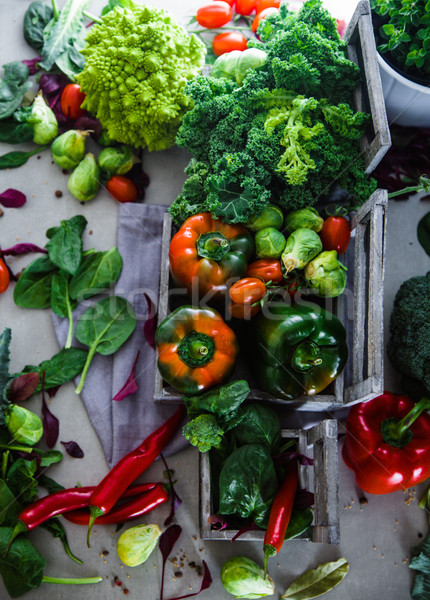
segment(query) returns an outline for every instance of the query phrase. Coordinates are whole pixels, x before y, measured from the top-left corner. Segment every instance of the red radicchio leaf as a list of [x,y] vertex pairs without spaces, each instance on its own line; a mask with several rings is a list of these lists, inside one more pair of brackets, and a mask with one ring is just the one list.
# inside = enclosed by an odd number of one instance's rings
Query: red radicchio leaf
[[14,379],[9,389],[7,394],[8,398],[11,402],[16,403],[24,401],[28,399],[35,391],[38,385],[39,381],[39,372],[34,372],[32,373],[26,373],[17,377],[18,378]]
[[212,529],[221,531],[222,530],[226,529],[228,525],[228,521],[226,517],[214,514],[208,517],[208,522],[211,526]]
[[71,457],[76,458],[82,458],[84,457],[84,453],[83,451],[77,443],[73,441],[67,442],[65,442],[61,441],[60,443],[64,446],[66,451]]
[[91,135],[96,141],[99,139],[101,133],[102,127],[100,122],[97,118],[90,116],[85,115],[79,118],[75,121],[75,128],[81,130],[89,130],[92,132]]
[[310,507],[315,504],[315,499],[313,493],[305,489],[301,489],[296,492],[294,503],[294,507],[298,509],[305,509]]
[[182,529],[179,525],[175,524],[167,528],[162,534],[159,539],[158,545],[162,556],[162,566],[161,581],[160,596],[160,600],[163,600],[165,566],[167,559],[180,535],[182,531]]
[[137,362],[140,354],[140,350],[138,350],[130,373],[125,383],[122,387],[113,398],[114,401],[121,401],[128,396],[134,393],[138,390],[138,386],[137,382],[135,378],[135,371]]
[[13,188],[9,188],[0,194],[0,203],[6,208],[18,208],[23,206],[26,202],[26,196],[21,192]]
[[147,303],[148,309],[148,313],[145,321],[143,327],[144,335],[146,340],[151,347],[155,349],[155,334],[157,322],[157,313],[156,308],[152,301],[150,297],[145,293],[144,295]]
[[29,70],[29,74],[30,76],[36,74],[37,70],[38,72],[39,66],[38,64],[42,59],[41,55],[33,59],[25,60],[20,61],[27,66]]
[[145,190],[148,186],[150,182],[149,176],[147,174],[142,168],[142,164],[138,163],[133,166],[133,167],[127,174],[127,178],[131,179],[136,186],[138,191],[138,200],[143,201],[145,197]]
[[45,399],[44,383],[45,379],[45,370],[42,377],[42,403],[43,427],[46,443],[49,449],[53,448],[58,438],[59,432],[59,420],[52,414],[47,405]]
[[39,84],[39,90],[41,90],[50,107],[53,111],[62,130],[66,130],[73,127],[73,123],[62,113],[60,101],[62,92],[65,87],[70,81],[65,75],[55,74],[44,74],[40,77]]
[[14,245],[14,246],[4,250],[0,250],[0,255],[7,256],[16,256],[23,255],[29,253],[40,253],[47,254],[48,252],[47,250],[30,243],[22,243]]
[[177,597],[169,599],[170,600],[182,600],[199,594],[210,587],[212,583],[212,579],[211,574],[206,562],[202,560],[203,569],[204,569],[203,577],[201,587],[199,591],[191,593]]
[[171,476],[171,472],[163,455],[164,454],[159,454],[164,464],[167,474],[169,481],[170,490],[171,494],[171,509],[169,514],[164,523],[164,526],[168,526],[172,521],[176,511],[182,503],[182,501],[175,491],[173,481]]
[[249,531],[259,530],[262,528],[258,527],[255,523],[250,523],[245,525],[240,529],[238,531],[233,537],[230,542],[232,542],[236,541],[240,536]]

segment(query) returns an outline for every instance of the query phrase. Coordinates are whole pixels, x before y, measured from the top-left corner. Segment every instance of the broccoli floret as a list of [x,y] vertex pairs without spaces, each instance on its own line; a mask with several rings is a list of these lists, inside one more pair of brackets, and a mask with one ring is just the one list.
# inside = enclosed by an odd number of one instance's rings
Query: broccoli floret
[[390,319],[390,336],[387,346],[388,357],[394,368],[403,375],[421,384],[424,393],[430,393],[430,270],[426,275],[413,277],[402,283],[395,297],[393,308]]
[[85,58],[85,69],[76,77],[86,97],[83,106],[97,117],[112,139],[137,147],[146,147],[150,150],[161,150],[174,145],[178,128],[185,113],[191,106],[190,98],[184,91],[186,82],[198,73],[204,61],[205,46],[196,36],[190,35],[165,11],[146,6],[133,5],[132,9],[117,7],[104,15],[100,24],[94,25],[86,39],[86,45],[82,51]]
[[215,417],[210,414],[202,414],[186,424],[183,429],[183,435],[192,445],[198,447],[200,452],[208,452],[213,447],[218,447],[222,440],[224,432],[219,426]]

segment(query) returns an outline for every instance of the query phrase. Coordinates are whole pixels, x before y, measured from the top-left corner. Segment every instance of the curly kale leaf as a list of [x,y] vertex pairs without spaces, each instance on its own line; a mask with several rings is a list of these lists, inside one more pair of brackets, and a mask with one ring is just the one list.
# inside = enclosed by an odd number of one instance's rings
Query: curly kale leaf
[[188,175],[188,179],[184,182],[183,188],[181,193],[172,204],[169,209],[171,215],[175,224],[180,225],[189,217],[197,213],[205,210],[206,193],[204,190],[204,184],[209,172],[209,165],[204,162],[192,159],[185,169],[185,173]]

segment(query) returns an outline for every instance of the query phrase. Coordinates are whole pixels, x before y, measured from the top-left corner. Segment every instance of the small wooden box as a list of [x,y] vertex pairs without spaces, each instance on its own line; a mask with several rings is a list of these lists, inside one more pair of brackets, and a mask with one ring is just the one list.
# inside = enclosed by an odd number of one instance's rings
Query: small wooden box
[[[302,535],[297,539],[329,544],[338,544],[340,540],[339,509],[338,496],[338,444],[337,439],[338,433],[337,420],[329,419],[321,422],[308,430],[284,429],[281,434],[284,439],[297,439],[299,452],[314,459],[314,466],[299,466],[299,476],[300,488],[315,492],[314,521],[308,533]],[[207,519],[214,512],[211,500],[211,487],[210,464],[208,453],[200,453],[200,535],[203,540],[231,540],[237,531],[228,529],[220,530],[213,530]],[[265,532],[259,530],[245,532],[238,540],[249,541],[263,541]]]

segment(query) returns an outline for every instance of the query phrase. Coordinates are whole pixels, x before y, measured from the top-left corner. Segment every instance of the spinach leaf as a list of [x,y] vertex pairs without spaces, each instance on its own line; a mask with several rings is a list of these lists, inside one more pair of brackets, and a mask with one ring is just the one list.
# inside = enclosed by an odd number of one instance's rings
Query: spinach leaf
[[259,444],[265,444],[273,451],[277,450],[279,446],[281,438],[281,428],[278,416],[271,408],[262,404],[252,404],[244,408],[244,417],[234,431],[237,440],[240,445],[252,443]]
[[0,524],[4,526],[5,525],[14,525],[21,510],[22,510],[22,506],[18,502],[14,495],[4,480],[0,478]]
[[42,60],[40,64],[41,68],[49,71],[62,53],[66,50],[81,33],[83,17],[83,12],[89,0],[68,0],[61,11],[58,19],[48,25],[44,32],[44,42],[42,50]]
[[50,307],[51,303],[51,288],[53,275],[58,270],[49,257],[45,256],[36,259],[26,267],[19,278],[14,290],[14,301],[16,305],[25,308],[42,309]]
[[281,598],[287,600],[310,600],[326,593],[338,585],[348,573],[349,565],[345,558],[340,558],[339,560],[325,563],[318,566],[317,568],[308,570],[295,580],[289,587]]
[[55,450],[42,451],[37,448],[33,448],[33,451],[37,453],[40,457],[40,467],[45,468],[58,463],[63,459],[63,455],[61,451]]
[[39,153],[48,146],[43,146],[28,152],[18,151],[13,151],[0,156],[0,170],[20,167],[21,166],[26,163],[29,158],[34,155]]
[[43,487],[47,490],[49,494],[66,489],[61,485],[51,478],[45,475],[41,475],[38,479],[39,483],[39,485]]
[[0,82],[0,119],[4,119],[11,116],[20,105],[24,95],[32,86],[32,82],[28,81],[29,71],[28,67],[19,61],[14,61],[4,65],[4,78]]
[[68,336],[65,345],[65,349],[70,348],[73,334],[73,316],[72,312],[76,306],[76,301],[70,299],[69,294],[69,276],[62,272],[55,273],[52,279],[51,296],[51,308],[54,313],[61,317],[68,318],[69,324]]
[[17,144],[29,141],[33,139],[33,128],[27,123],[21,123],[12,118],[7,118],[9,119],[0,120],[0,142],[12,144]]
[[10,350],[9,350],[11,339],[11,328],[5,328],[0,336],[0,399],[2,398],[3,392],[6,388],[11,377],[9,373],[10,357]]
[[292,539],[297,537],[306,531],[311,526],[313,519],[313,513],[310,508],[302,509],[293,508],[293,509],[287,529],[285,537],[285,541],[286,540]]
[[115,247],[105,252],[96,252],[86,257],[83,261],[78,271],[71,281],[69,289],[70,297],[74,299],[82,300],[90,297],[112,286],[119,279],[123,264],[122,258],[117,249]]
[[[51,389],[63,385],[78,375],[82,370],[85,364],[88,354],[87,350],[73,347],[66,349],[62,349],[55,355],[49,359],[41,362],[38,366],[30,365],[25,366],[22,373],[32,372],[39,372],[39,385],[35,388],[35,393],[39,392],[41,388],[42,375],[45,371],[45,380],[44,385],[45,389]],[[21,373],[18,373],[13,376],[18,377]]]
[[89,352],[76,393],[80,393],[85,382],[86,376],[93,356],[97,352],[103,355],[111,355],[127,340],[134,330],[136,325],[136,317],[132,305],[123,298],[116,296],[111,296],[101,300],[85,311],[80,317],[75,330],[76,339],[89,347]]
[[0,572],[5,586],[12,599],[24,594],[34,588],[38,588],[42,582],[43,572],[46,562],[32,543],[24,536],[20,536],[13,541],[6,556],[5,555],[9,539],[12,534],[13,529],[8,527],[0,527]]
[[408,566],[415,571],[414,582],[411,597],[414,600],[430,600],[430,533],[420,546],[413,549],[413,557]]
[[198,396],[183,397],[186,406],[189,418],[191,419],[206,411],[219,417],[226,417],[227,421],[233,413],[235,413],[247,397],[250,391],[247,381],[243,380],[237,380],[225,385],[214,388]]
[[27,460],[23,458],[17,458],[13,463],[9,469],[6,480],[7,485],[12,492],[23,504],[32,502],[37,493],[38,483],[34,476],[37,469],[37,464],[36,460]]
[[83,247],[82,238],[82,234],[87,224],[87,220],[82,215],[78,215],[66,221],[61,221],[61,225],[55,230],[55,232],[46,246],[50,260],[59,268],[72,275],[76,274],[81,263]]
[[222,467],[219,480],[220,498],[219,513],[224,515],[233,514],[246,519],[251,519],[258,525],[263,527],[266,525],[272,503],[278,489],[278,482],[273,462],[268,447],[256,444],[248,444],[234,451],[227,459]]
[[69,546],[68,541],[67,535],[63,525],[58,518],[54,517],[45,522],[41,524],[41,527],[48,531],[54,538],[59,538],[63,545],[66,554],[79,564],[83,564],[83,561],[74,555],[71,551]]
[[43,32],[46,25],[50,22],[53,17],[53,10],[49,5],[41,1],[36,1],[31,3],[26,12],[24,18],[24,37],[28,44],[37,50],[41,50],[43,46],[44,40]]
[[430,256],[430,211],[419,221],[417,229],[417,236],[419,241],[421,245],[424,249],[426,253]]

